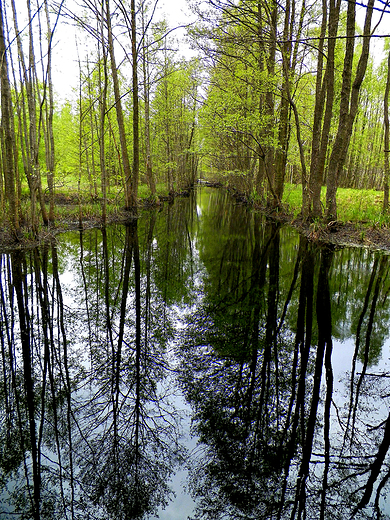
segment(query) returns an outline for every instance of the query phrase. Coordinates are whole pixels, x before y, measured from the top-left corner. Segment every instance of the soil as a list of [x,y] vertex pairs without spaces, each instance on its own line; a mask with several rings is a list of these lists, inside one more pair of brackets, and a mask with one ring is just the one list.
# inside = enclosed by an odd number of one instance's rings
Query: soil
[[332,244],[338,247],[364,247],[373,250],[388,251],[390,254],[390,229],[386,228],[379,229],[372,227],[368,227],[366,223],[357,223],[357,224],[337,222],[333,222],[326,226],[322,226],[316,229],[314,225],[305,224],[301,222],[291,222],[291,224],[307,237],[309,240],[326,244]]

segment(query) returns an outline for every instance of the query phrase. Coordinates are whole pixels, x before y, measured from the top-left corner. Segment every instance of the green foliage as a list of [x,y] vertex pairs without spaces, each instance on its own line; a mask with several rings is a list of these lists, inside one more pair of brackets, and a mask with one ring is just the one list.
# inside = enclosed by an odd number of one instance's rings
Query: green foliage
[[173,186],[177,189],[182,185],[191,184],[192,176],[194,172],[191,157],[195,152],[197,147],[196,140],[197,94],[199,79],[197,69],[199,65],[197,61],[175,63],[168,53],[163,64],[164,76],[157,86],[152,103],[153,116],[152,121],[153,130],[152,149],[153,162],[155,171],[158,175],[157,180],[161,182],[166,181],[169,190]]
[[[145,57],[140,50],[140,170],[141,176],[140,197],[149,198],[146,182],[145,110],[146,100],[150,100],[150,132],[152,169],[157,182],[166,185],[158,190],[158,195],[181,190],[194,182],[199,162],[204,174],[214,180],[221,179],[228,185],[260,200],[265,200],[269,194],[269,180],[274,178],[279,154],[286,152],[286,167],[277,174],[293,183],[301,181],[301,152],[292,109],[293,103],[297,110],[304,158],[309,166],[312,141],[321,137],[312,135],[318,55],[316,46],[303,45],[294,32],[300,25],[297,5],[289,24],[291,33],[291,57],[288,61],[291,101],[286,122],[288,144],[280,141],[279,131],[283,123],[282,100],[288,99],[281,50],[275,50],[267,37],[271,33],[284,33],[281,6],[275,4],[275,18],[272,23],[270,7],[260,2],[221,2],[219,11],[212,2],[202,8],[198,6],[199,23],[190,28],[192,43],[200,48],[207,59],[178,59],[175,50],[178,42],[171,36],[167,20],[152,21],[144,35],[147,48]],[[101,46],[89,47],[84,61],[80,60],[80,83],[77,100],[55,107],[54,119],[55,159],[55,193],[72,195],[78,188],[83,199],[102,197],[104,180],[101,174],[106,173],[108,198],[117,201],[125,194],[112,82],[108,63],[104,63]],[[360,93],[360,104],[349,146],[348,156],[339,176],[340,186],[344,188],[379,189],[383,188],[382,101],[387,67],[385,59],[379,65],[371,57]],[[389,224],[381,214],[377,200],[368,192],[366,196],[353,197],[353,204],[349,205],[347,194],[341,193],[339,218],[343,220],[368,220],[382,226]],[[346,10],[342,7],[334,60],[335,90],[330,135],[334,136],[337,128],[345,48]],[[125,115],[126,137],[130,158],[132,154],[132,117],[131,78],[126,67],[119,67],[119,80]],[[302,12],[303,37],[318,38],[320,29],[321,6],[316,4]],[[296,215],[300,210],[300,194],[287,184],[283,203]],[[25,142],[29,120],[27,113],[23,130],[15,107],[14,117],[19,139]],[[39,152],[42,179],[45,179],[45,151],[47,144],[41,134]],[[103,81],[107,77],[107,102],[104,128],[101,128]],[[13,102],[20,112],[24,110],[21,86],[13,89]],[[26,185],[24,169],[26,165],[19,148],[17,160],[23,189]],[[356,39],[353,69],[355,73],[362,45],[362,40]],[[86,13],[82,16],[93,26],[95,13]],[[38,80],[37,87],[41,97],[43,93],[42,82]],[[127,48],[122,34],[117,36],[120,44]],[[30,217],[26,208],[24,214],[26,223]],[[144,82],[148,90],[148,98],[143,90]],[[99,154],[104,144],[104,158]],[[89,212],[97,208],[84,208]],[[201,95],[204,101],[199,108]]]
[[56,144],[56,182],[60,185],[66,182],[69,174],[77,175],[79,168],[79,162],[78,139],[77,130],[78,128],[77,117],[71,104],[67,101],[55,115],[53,124]]

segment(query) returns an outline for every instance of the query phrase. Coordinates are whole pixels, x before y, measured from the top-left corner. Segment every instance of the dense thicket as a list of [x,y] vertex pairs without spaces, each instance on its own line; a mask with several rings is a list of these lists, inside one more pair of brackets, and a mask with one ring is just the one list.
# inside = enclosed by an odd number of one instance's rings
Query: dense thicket
[[[193,184],[198,175],[222,181],[276,209],[281,209],[286,182],[302,184],[302,215],[307,218],[324,216],[330,220],[337,219],[337,187],[385,189],[384,210],[388,207],[387,115],[388,103],[387,59],[381,63],[372,51],[372,40],[389,15],[388,2],[369,0],[366,5],[338,0],[309,1],[209,0],[192,4],[196,20],[188,32],[197,58],[183,59],[169,23],[156,16],[157,2],[146,0],[84,0],[77,4],[46,0],[40,3],[29,0],[16,6],[15,0],[0,0],[1,104],[1,162],[0,193],[1,215],[16,234],[27,221],[35,234],[40,224],[48,225],[56,221],[55,194],[61,186],[77,189],[81,199],[86,195],[101,202],[103,221],[107,213],[107,204],[114,201],[131,211],[136,208],[140,189],[154,200],[163,192],[172,194]],[[58,27],[77,27],[78,55],[72,75],[79,78],[76,97],[55,102],[56,85],[52,79],[52,67],[57,66],[55,48],[63,36]],[[322,187],[326,186],[326,201],[321,197]]]

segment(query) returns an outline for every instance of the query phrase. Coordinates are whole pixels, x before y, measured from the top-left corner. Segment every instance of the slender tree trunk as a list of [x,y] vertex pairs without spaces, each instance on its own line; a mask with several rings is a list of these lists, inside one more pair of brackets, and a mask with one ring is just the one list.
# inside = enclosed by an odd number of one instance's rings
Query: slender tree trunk
[[[110,56],[112,77],[114,93],[117,121],[119,133],[121,152],[121,156],[124,179],[125,201],[125,206],[128,210],[134,205],[134,201],[138,196],[132,192],[135,184],[134,179],[132,181],[132,175],[126,137],[123,111],[119,83],[118,73],[116,63],[112,30],[110,7],[110,0],[105,0],[106,9],[105,18],[107,26],[108,38],[108,51]],[[137,178],[137,185],[138,183],[138,177]],[[135,173],[138,175],[138,171]]]
[[81,187],[82,163],[83,159],[83,124],[84,116],[83,107],[82,84],[82,75],[81,62],[80,57],[78,57],[79,73],[79,133],[78,137],[79,153],[79,161],[78,184],[78,199],[79,221],[79,229],[82,229],[82,210]]
[[[101,174],[101,181],[102,197],[103,201],[102,206],[102,218],[103,222],[106,222],[107,207],[107,175],[105,155],[105,125],[107,106],[108,77],[107,60],[107,54],[106,49],[103,43],[102,48],[102,60],[103,58],[102,66],[99,62],[99,83],[100,93],[99,100],[100,112],[99,125],[100,129],[99,144],[99,154]],[[103,21],[102,21],[101,28],[101,38],[104,43],[103,25]],[[101,78],[102,67],[103,65],[103,78]],[[103,14],[104,8],[102,3],[102,16]],[[102,20],[104,19],[103,15]]]
[[55,144],[53,128],[54,102],[54,98],[52,78],[52,42],[53,32],[51,28],[49,15],[48,2],[45,0],[45,8],[47,23],[48,58],[47,69],[47,81],[48,99],[45,104],[46,112],[46,121],[45,142],[46,156],[47,180],[49,195],[49,212],[48,216],[49,222],[54,222],[54,185],[55,163]]
[[383,209],[383,213],[387,213],[389,210],[389,182],[390,174],[389,157],[390,149],[389,126],[389,104],[390,82],[390,50],[388,56],[387,77],[386,86],[384,98],[384,190]]
[[290,39],[290,25],[292,17],[292,6],[290,0],[286,0],[285,4],[284,15],[283,43],[281,48],[283,67],[283,82],[281,92],[281,96],[279,114],[278,145],[275,156],[275,174],[274,189],[276,197],[273,204],[277,207],[281,205],[284,189],[285,175],[287,160],[287,156],[290,133],[289,125],[290,119],[289,101],[287,91],[289,87],[291,68],[291,55],[292,45]]
[[153,171],[153,167],[151,153],[150,130],[150,83],[148,59],[147,46],[147,38],[145,26],[145,19],[144,4],[142,4],[142,30],[143,34],[142,55],[142,65],[144,84],[144,93],[145,139],[146,165],[146,177],[153,199],[156,195],[156,186]]
[[[40,87],[37,74],[32,23],[29,23],[29,59],[27,75],[26,88],[29,111],[30,158],[32,172],[31,183],[30,187],[33,191],[34,198],[37,192],[41,210],[42,218],[44,225],[48,225],[48,217],[45,204],[41,178],[41,170],[39,158],[41,123],[41,111],[40,94],[39,89]],[[29,20],[32,20],[31,0],[27,0],[28,12]],[[37,119],[37,106],[39,106],[39,116]],[[38,20],[40,24],[39,11],[38,13]]]
[[139,166],[140,145],[139,134],[139,98],[138,75],[138,57],[136,31],[136,11],[135,0],[131,0],[131,38],[132,60],[132,85],[133,89],[132,93],[133,105],[133,173],[131,181],[131,190],[130,201],[131,207],[136,208],[138,199]]
[[[278,7],[278,3],[274,0],[271,4],[271,10],[269,14],[269,23],[271,38],[269,45],[266,62],[267,64],[267,71],[271,86],[267,88],[265,98],[266,102],[267,134],[272,135],[275,122],[275,92],[272,86],[272,78],[274,77],[276,64],[276,52]],[[275,173],[275,149],[271,146],[267,146],[264,157],[264,165],[270,184],[272,183],[272,187],[269,191],[274,201],[276,197],[273,188]]]
[[360,89],[366,71],[369,55],[371,21],[373,12],[374,0],[369,0],[367,7],[364,29],[364,33],[362,49],[357,68],[355,78],[352,85],[352,75],[356,10],[356,6],[355,2],[348,2],[347,21],[347,30],[346,49],[344,62],[343,77],[340,106],[339,124],[337,133],[330,158],[327,182],[326,205],[327,220],[332,220],[337,219],[337,210],[336,195],[339,175],[341,170],[344,166],[348,150],[349,142],[358,106],[358,102]]
[[[15,32],[18,50],[18,60],[21,78],[21,90],[17,108],[21,131],[20,142],[22,153],[24,169],[30,192],[31,209],[30,212],[30,224],[34,233],[38,232],[37,207],[37,193],[42,194],[42,189],[39,190],[40,177],[39,158],[38,150],[39,150],[36,105],[37,101],[38,84],[35,65],[35,58],[33,42],[32,26],[29,23],[29,62],[27,67],[22,44],[21,33],[18,28],[15,0],[12,0],[12,6]],[[43,221],[46,225],[48,221],[46,210],[42,195],[41,199]],[[27,1],[28,14],[30,21],[32,16],[30,0]]]
[[25,276],[25,258],[22,252],[18,251],[13,253],[12,258],[12,273],[18,311],[23,364],[23,369],[26,406],[28,415],[29,437],[32,463],[33,479],[33,520],[40,520],[41,490],[40,459],[40,454],[37,443],[36,420],[35,416],[36,410],[36,396],[34,382],[34,373],[31,336],[31,322],[30,317],[26,303],[27,286]]
[[3,0],[0,0],[0,75],[1,101],[1,140],[2,162],[4,177],[6,201],[7,201],[9,210],[9,219],[13,232],[18,233],[19,229],[18,203],[16,193],[15,184],[16,158],[14,155],[15,148],[13,126],[13,120],[12,101],[8,70],[8,63],[6,53],[5,33]]
[[308,187],[309,193],[306,197],[302,186],[303,191],[302,214],[305,219],[308,216],[310,211],[311,194],[313,189],[318,183],[318,178],[316,183],[312,182],[312,176],[314,182],[314,173],[318,160],[320,145],[320,139],[316,138],[320,133],[325,97],[325,93],[323,76],[324,48],[324,40],[326,33],[327,23],[327,0],[322,0],[322,18],[320,36],[318,47],[315,101],[312,136],[317,136],[312,138],[311,159],[310,171],[311,173]]
[[[92,108],[95,102],[92,81],[90,80],[91,76],[91,73],[89,65],[89,60],[87,57],[87,77],[88,75],[87,85],[89,108],[89,120],[90,136],[84,131],[84,136],[85,142],[84,146],[87,154],[87,152],[90,147],[91,161],[90,167],[88,157],[86,159],[88,180],[89,184],[90,196],[96,200],[98,197],[98,193],[96,181],[97,177],[95,155],[95,148],[96,142],[100,145],[99,131],[96,138],[95,128],[99,123],[99,116]],[[99,80],[98,87],[101,91],[102,80],[101,75],[101,63],[100,46],[98,43],[98,66]],[[99,96],[99,109],[100,107],[101,95],[100,91]],[[103,196],[102,206],[105,203]]]
[[[321,88],[323,93],[316,99],[315,118],[315,122],[313,125],[313,136],[312,161],[310,167],[310,174],[309,189],[311,197],[311,214],[313,218],[322,216],[321,194],[321,190],[324,179],[324,173],[329,140],[329,136],[333,113],[334,91],[334,63],[336,39],[340,12],[341,0],[331,0],[329,9],[328,44],[327,61],[324,80]],[[321,107],[325,100],[326,96],[325,111],[322,126],[322,133],[319,126],[322,115]],[[314,145],[317,141],[319,146]]]

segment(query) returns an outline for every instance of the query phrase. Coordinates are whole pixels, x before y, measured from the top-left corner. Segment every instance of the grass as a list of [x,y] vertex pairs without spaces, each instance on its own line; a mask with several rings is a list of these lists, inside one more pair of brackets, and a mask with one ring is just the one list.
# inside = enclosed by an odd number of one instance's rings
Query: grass
[[[344,222],[349,222],[358,224],[367,224],[377,227],[386,227],[390,226],[390,216],[382,215],[383,193],[375,190],[366,190],[339,188],[337,194],[338,220]],[[298,215],[301,209],[302,199],[302,191],[300,185],[287,184],[285,188],[283,202],[294,216]],[[323,186],[321,198],[324,209],[325,203],[326,188]]]
[[[390,216],[382,214],[383,193],[375,190],[363,190],[339,188],[337,192],[338,220],[346,223],[350,222],[363,232],[368,227],[379,229],[384,228],[390,228]],[[80,214],[79,196],[77,179],[70,176],[56,187],[56,195],[57,201],[55,209],[55,218],[57,223],[62,223],[78,221]],[[93,197],[88,183],[83,182],[80,188],[81,218],[92,221],[101,218],[101,200]],[[301,210],[302,200],[302,191],[300,185],[286,184],[284,192],[283,202],[287,210],[294,218],[298,216]],[[124,203],[122,186],[111,186],[108,194],[107,217],[115,217],[123,210]],[[151,200],[151,193],[149,187],[145,184],[140,184],[138,191],[139,200]],[[23,193],[22,206],[24,215],[29,215],[29,200],[28,189],[24,186]],[[156,185],[157,197],[163,197],[168,195],[166,183],[160,183]],[[326,188],[322,188],[322,203],[325,210]],[[319,221],[317,225],[322,225]]]
[[[73,176],[69,174],[58,183],[55,188],[55,219],[56,225],[62,227],[73,224],[78,222],[80,217],[85,221],[89,220],[90,222],[99,221],[102,215],[102,201],[100,193],[97,198],[92,193],[90,184],[83,179],[79,190],[77,177]],[[122,211],[125,205],[124,198],[123,189],[121,185],[111,185],[107,194],[107,205],[106,210],[108,219],[112,218],[115,220]],[[29,189],[26,183],[22,184],[21,201],[21,214],[26,216],[27,228],[29,219],[28,217],[31,213],[31,205]],[[138,191],[138,199],[141,201],[151,201],[151,192],[149,188],[146,184],[140,184]],[[168,195],[168,190],[165,183],[158,183],[156,186],[156,197],[164,197]],[[8,223],[6,215],[0,218],[0,224],[6,228]],[[47,197],[48,191],[46,183],[46,179],[43,179],[43,187]],[[39,229],[43,229],[43,225],[39,216],[38,223]],[[46,198],[46,209],[50,207]],[[37,210],[39,215],[39,203],[37,200]]]

